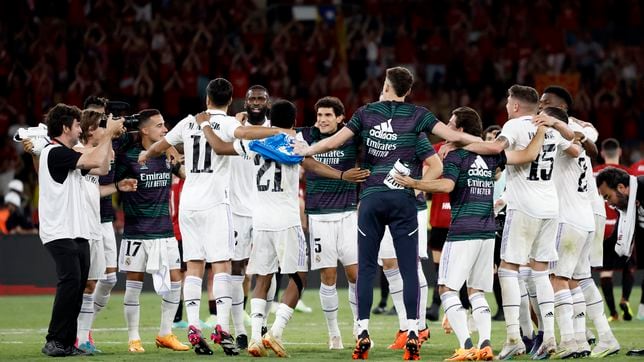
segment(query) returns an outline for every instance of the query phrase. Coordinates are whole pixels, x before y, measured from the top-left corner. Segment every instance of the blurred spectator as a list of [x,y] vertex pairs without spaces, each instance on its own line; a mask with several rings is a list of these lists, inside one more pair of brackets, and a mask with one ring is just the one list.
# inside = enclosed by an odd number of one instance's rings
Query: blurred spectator
[[0,207],[0,234],[35,234],[38,232],[25,216],[21,206],[21,200],[19,195],[14,192],[9,192],[4,197],[4,205]]

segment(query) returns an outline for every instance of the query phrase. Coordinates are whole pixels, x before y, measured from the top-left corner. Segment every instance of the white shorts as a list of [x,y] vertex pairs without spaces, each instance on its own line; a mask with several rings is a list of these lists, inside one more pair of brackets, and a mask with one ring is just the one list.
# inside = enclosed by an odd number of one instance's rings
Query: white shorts
[[530,216],[520,210],[512,209],[507,212],[502,240],[500,256],[503,261],[514,264],[523,265],[528,264],[529,260],[533,259],[539,262],[549,262],[557,260],[557,254],[555,241],[557,233],[558,223],[557,219],[540,219]]
[[[418,245],[419,257],[422,259],[428,259],[428,253],[427,249],[428,247],[427,238],[428,216],[428,211],[426,209],[418,211]],[[393,259],[397,258],[393,244],[393,240],[388,226],[386,226],[382,241],[380,247],[378,257],[378,262],[382,267],[382,259]]]
[[343,218],[335,220],[324,221],[326,215],[319,217],[316,215],[309,215],[309,232],[311,247],[311,270],[315,270],[323,268],[336,268],[339,260],[344,267],[357,264],[357,211],[341,213]]
[[595,228],[594,237],[591,243],[590,248],[590,266],[599,268],[603,266],[603,246],[604,236],[605,230],[606,218],[600,215],[594,214],[595,224]]
[[232,214],[235,244],[234,247],[234,254],[232,260],[239,261],[248,259],[250,256],[252,237],[252,217],[250,217]]
[[552,273],[559,277],[568,278],[582,279],[590,277],[590,266],[589,261],[590,243],[594,237],[593,233],[581,230],[570,224],[564,223],[560,223],[558,229],[556,241],[558,256],[558,261],[550,263],[550,269]]
[[103,243],[103,239],[99,237],[98,239],[89,239],[90,255],[90,266],[88,276],[88,280],[100,280],[105,278],[106,262],[105,253],[105,249]]
[[232,260],[234,250],[234,241],[232,220],[232,216],[228,204],[219,204],[212,208],[198,211],[186,210],[180,210],[179,217],[179,223],[182,235],[183,261],[191,261],[204,260],[209,263]]
[[105,223],[101,223],[104,251],[105,249],[105,262],[106,268],[117,268],[117,254],[118,256],[115,234],[112,222],[107,222]]
[[478,239],[474,240],[454,241],[446,241],[442,250],[438,274],[438,285],[444,285],[453,290],[459,290],[467,280],[467,287],[477,289],[486,292],[491,292],[493,287],[494,255],[495,239]]
[[282,274],[289,274],[308,271],[308,257],[306,241],[301,226],[296,226],[284,230],[276,231],[254,230],[251,252],[246,272],[248,274],[267,275],[276,273],[280,267]]
[[166,238],[144,240],[136,239],[124,239],[121,241],[119,257],[119,270],[122,272],[145,272],[148,259],[157,258],[161,258],[162,251],[154,243],[161,243],[161,247],[165,247],[167,254],[167,263],[170,270],[180,269],[181,265],[181,261],[177,241],[174,237]]

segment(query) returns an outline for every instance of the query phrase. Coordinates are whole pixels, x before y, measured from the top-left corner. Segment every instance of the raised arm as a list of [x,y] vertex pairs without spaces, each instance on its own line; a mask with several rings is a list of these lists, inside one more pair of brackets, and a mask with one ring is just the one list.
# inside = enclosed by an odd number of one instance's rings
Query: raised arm
[[537,132],[528,145],[525,149],[516,151],[506,151],[507,164],[516,165],[532,162],[536,159],[540,152],[545,138],[545,134],[547,129],[545,126],[538,126]]
[[107,122],[107,130],[96,147],[89,152],[83,153],[79,159],[76,166],[77,168],[87,170],[97,169],[101,168],[109,171],[109,161],[111,153],[112,139],[117,137],[122,133],[123,127],[123,119],[119,120],[113,120],[110,115]]
[[295,153],[304,156],[309,156],[326,152],[331,150],[336,149],[344,144],[349,140],[354,137],[354,132],[347,128],[348,127],[344,127],[332,136],[324,139],[318,142],[311,146],[306,145],[302,142],[297,142],[295,146]]

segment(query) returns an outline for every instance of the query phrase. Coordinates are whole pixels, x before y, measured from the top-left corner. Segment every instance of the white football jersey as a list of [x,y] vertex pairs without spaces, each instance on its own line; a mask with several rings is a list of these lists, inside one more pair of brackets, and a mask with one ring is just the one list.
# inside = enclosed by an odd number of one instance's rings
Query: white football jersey
[[[178,123],[173,129],[166,134],[165,138],[168,143],[174,146],[180,143],[184,144],[185,169],[186,177],[181,196],[180,210],[189,210],[196,211],[208,209],[218,204],[224,203],[229,204],[230,165],[231,160],[229,156],[221,156],[216,154],[208,143],[194,116],[189,115]],[[241,125],[234,117],[227,116],[223,111],[213,110],[207,110],[211,114],[210,123],[216,135],[225,142],[234,142],[234,130]]]
[[[100,227],[101,222],[100,213],[100,194],[99,177],[94,175],[86,174],[84,177],[83,188],[87,207],[85,210],[85,216],[87,217],[90,229],[91,240],[97,240],[102,237],[102,230]],[[85,148],[84,144],[78,143],[74,148]]]
[[[587,155],[585,155],[586,161],[586,168],[588,184],[588,196],[591,203],[594,214],[599,215],[605,218],[606,216],[605,203],[603,199],[599,193],[596,184],[595,177],[593,173],[592,165],[590,157]],[[598,132],[592,127],[582,127],[582,131],[587,138],[593,142],[596,142],[598,138]]]
[[[231,213],[242,216],[252,217],[253,213],[253,207],[256,203],[256,172],[254,164],[250,162],[250,157],[246,155],[231,156],[231,180],[230,184],[231,196]],[[269,127],[270,123],[267,119],[262,126]]]
[[[527,164],[507,166],[507,175],[505,196],[509,209],[517,209],[533,217],[546,219],[557,218],[559,211],[557,191],[553,178],[553,171],[558,149],[567,149],[572,143],[563,138],[556,129],[549,129],[546,133],[542,149],[536,160]],[[532,116],[524,116],[507,121],[498,137],[505,137],[509,143],[508,151],[521,150],[526,148],[536,133],[536,127],[532,122]]]
[[[248,157],[255,170],[253,187],[255,187],[256,197],[252,210],[253,230],[278,231],[301,225],[299,203],[299,182],[300,164],[291,165],[281,164],[272,160],[267,159],[252,151],[247,146],[248,142],[243,140],[245,153]],[[236,147],[241,156],[244,152],[239,152],[239,147]]]
[[[569,156],[561,149],[559,149],[557,159],[555,163],[555,172],[556,176],[554,178],[559,198],[559,220],[564,223],[572,225],[581,230],[590,232],[594,231],[595,226],[593,213],[588,192],[589,185],[593,180],[587,177],[588,169],[591,168],[584,150],[579,157],[574,158]],[[582,127],[572,121],[569,125],[572,130],[578,132],[582,132]]]

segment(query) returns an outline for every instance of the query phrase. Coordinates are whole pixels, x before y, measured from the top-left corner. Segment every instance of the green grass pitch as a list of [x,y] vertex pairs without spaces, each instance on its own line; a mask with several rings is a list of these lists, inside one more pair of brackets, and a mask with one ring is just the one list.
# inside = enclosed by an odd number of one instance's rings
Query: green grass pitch
[[[214,356],[196,356],[193,351],[177,352],[156,348],[154,341],[160,318],[160,297],[152,293],[144,293],[141,297],[141,332],[145,353],[133,355],[127,352],[127,335],[122,307],[123,293],[115,293],[104,311],[97,317],[93,334],[98,347],[104,353],[91,357],[80,357],[85,361],[102,360],[116,361],[129,360],[154,360],[212,359],[251,360],[249,356],[243,353],[237,357],[226,357],[220,348],[216,346]],[[0,360],[39,360],[50,359],[41,354],[40,350],[43,344],[54,296],[12,296],[0,298]],[[313,314],[295,313],[284,334],[284,341],[292,360],[350,360],[353,345],[351,315],[348,305],[346,290],[340,290],[340,324],[345,350],[330,352],[327,348],[327,330],[323,314],[320,308],[317,290],[309,289],[304,294],[305,303],[313,308]],[[370,331],[375,344],[369,355],[369,360],[402,360],[402,351],[392,351],[385,349],[392,341],[397,328],[397,318],[393,316],[371,316]],[[618,355],[607,358],[607,360],[638,360],[624,355],[629,348],[644,348],[644,321],[635,320],[631,322],[613,322],[611,326],[622,348]],[[450,356],[457,344],[456,336],[444,334],[439,322],[430,322],[431,337],[421,350],[422,360],[441,361]],[[499,353],[505,336],[504,323],[493,321],[492,340],[495,354]],[[630,298],[636,310],[641,291],[637,287]],[[187,344],[186,331],[174,329],[174,333]],[[202,317],[207,316],[207,302],[202,303]],[[497,310],[490,295],[492,311]],[[378,301],[379,293],[376,289],[374,300]],[[619,297],[619,289],[614,294]],[[475,333],[473,339],[478,340]]]

